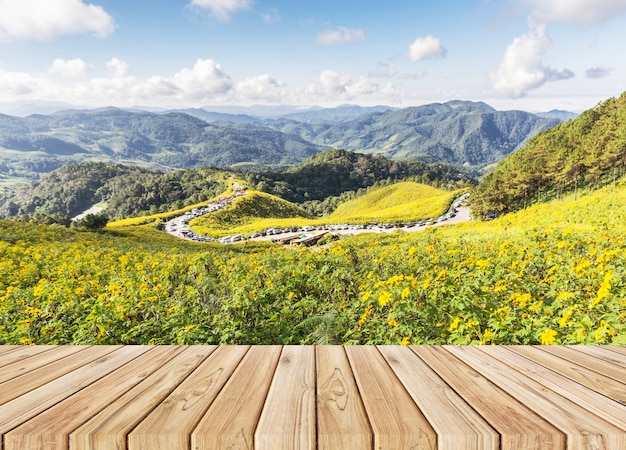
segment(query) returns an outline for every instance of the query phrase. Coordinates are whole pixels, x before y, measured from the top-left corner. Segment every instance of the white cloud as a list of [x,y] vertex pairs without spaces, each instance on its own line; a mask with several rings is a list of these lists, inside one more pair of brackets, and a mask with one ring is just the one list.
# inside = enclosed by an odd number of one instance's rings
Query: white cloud
[[543,22],[550,22],[557,21],[574,23],[580,25],[590,25],[606,21],[618,15],[626,12],[626,1],[622,0],[521,0],[532,8],[532,16],[537,19]]
[[324,70],[320,73],[319,80],[319,84],[307,86],[307,93],[319,96],[326,100],[350,100],[363,95],[371,94],[377,90],[378,85],[367,78],[345,74],[341,74],[332,70]]
[[1,0],[0,5],[0,40],[24,39],[47,40],[62,35],[81,33],[91,33],[104,37],[112,33],[115,28],[114,20],[102,7],[90,4],[84,4],[82,0]]
[[360,29],[352,29],[344,27],[339,27],[336,29],[329,29],[317,35],[316,41],[322,45],[338,45],[365,41],[366,37],[364,31]]
[[597,66],[587,69],[585,72],[585,77],[593,79],[608,77],[613,70],[612,68],[608,68],[604,66]]
[[110,74],[114,78],[122,78],[127,76],[129,72],[129,66],[126,62],[122,61],[117,58],[113,58],[106,63],[106,67]]
[[201,8],[205,8],[209,10],[212,17],[220,21],[228,21],[232,14],[240,10],[246,10],[250,9],[255,0],[192,0],[190,4]]
[[48,72],[52,74],[57,74],[69,78],[78,78],[86,75],[91,70],[91,66],[87,64],[84,60],[78,58],[70,60],[65,60],[60,58],[56,58],[48,70]]
[[415,62],[426,59],[433,59],[446,57],[447,51],[443,46],[439,38],[435,38],[430,34],[424,37],[415,39],[415,40],[409,47],[409,54],[408,56],[410,60]]
[[230,91],[233,87],[233,83],[229,75],[223,69],[221,65],[210,59],[205,60],[199,59],[192,69],[185,68],[176,73],[170,81],[182,91],[187,99],[198,99],[216,94],[222,94]]
[[536,24],[529,19],[529,32],[514,39],[513,43],[508,46],[502,61],[498,69],[490,74],[492,85],[495,90],[513,98],[522,97],[530,90],[538,88],[548,81],[564,80],[575,76],[569,69],[558,71],[543,65],[544,52],[552,45],[552,41],[546,31],[545,24]]
[[286,93],[285,84],[278,80],[268,74],[245,79],[238,83],[236,87],[237,94],[244,100],[264,100],[272,102],[279,102],[285,98]]

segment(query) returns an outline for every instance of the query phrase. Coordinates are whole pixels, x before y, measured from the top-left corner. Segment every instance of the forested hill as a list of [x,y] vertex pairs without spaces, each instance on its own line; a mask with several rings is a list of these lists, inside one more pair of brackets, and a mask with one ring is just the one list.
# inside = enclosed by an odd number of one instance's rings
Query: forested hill
[[611,98],[593,108],[582,113],[579,117],[537,135],[526,146],[499,163],[495,171],[485,177],[473,195],[473,210],[475,214],[497,213],[506,212],[523,208],[533,202],[559,198],[565,193],[570,192],[576,193],[582,186],[595,188],[612,183],[626,173],[626,92],[618,98]]
[[328,197],[337,196],[345,192],[354,191],[372,186],[378,182],[412,179],[425,184],[456,187],[472,184],[474,180],[466,173],[447,164],[427,163],[416,161],[394,161],[382,156],[370,155],[343,150],[329,150],[316,155],[305,161],[283,172],[260,174],[248,174],[248,181],[259,190],[271,193],[293,202],[299,203],[309,200],[323,200]]
[[[65,165],[29,186],[20,189],[11,197],[0,200],[0,217],[27,216],[42,222],[63,222],[96,203],[106,203],[106,213],[112,218],[128,217],[169,211],[211,199],[225,190],[232,183],[232,179],[240,179],[245,175],[213,168],[198,168],[172,171],[164,173],[141,168],[90,162]],[[372,186],[377,183],[411,178],[421,182],[441,186],[459,187],[473,182],[468,175],[450,166],[417,162],[396,162],[380,156],[364,155],[342,150],[331,150],[320,153],[287,171],[262,174],[248,173],[246,182],[252,187],[300,203],[310,200],[321,200]],[[338,199],[333,199],[322,206],[325,212],[337,205]]]
[[335,124],[304,123],[286,119],[268,122],[268,126],[272,126],[281,131],[298,135],[316,144],[385,156],[395,160],[418,159],[433,162],[442,162],[480,166],[499,161],[517,149],[535,134],[559,123],[560,119],[540,117],[524,111],[498,111],[483,102],[451,101],[442,104],[438,103],[384,112],[377,112],[361,116],[353,120]]
[[276,164],[296,164],[326,148],[306,141],[301,138],[264,127],[238,128],[210,124],[196,117],[182,113],[157,114],[146,112],[134,112],[111,108],[92,110],[67,110],[48,115],[35,115],[24,118],[0,115],[0,174],[22,177],[37,178],[40,174],[49,172],[67,163],[82,161],[130,162],[147,166],[174,168],[217,166],[226,167],[241,163]]

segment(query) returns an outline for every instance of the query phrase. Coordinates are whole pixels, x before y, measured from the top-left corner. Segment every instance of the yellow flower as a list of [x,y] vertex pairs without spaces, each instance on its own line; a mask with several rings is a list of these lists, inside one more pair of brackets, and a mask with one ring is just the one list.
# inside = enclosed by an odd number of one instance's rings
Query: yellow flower
[[477,266],[480,268],[484,268],[488,266],[489,264],[489,260],[487,259],[481,259],[475,261],[476,266]]
[[611,279],[613,275],[613,271],[608,271],[605,275],[597,294],[597,297],[589,305],[589,309],[593,308],[598,305],[601,301],[609,296],[611,292]]
[[451,324],[449,328],[449,332],[451,332],[455,330],[459,326],[462,321],[462,319],[458,317],[456,317]]
[[556,335],[558,334],[557,331],[550,329],[546,329],[542,334],[540,338],[541,340],[541,344],[544,345],[549,345],[554,343],[555,341]]
[[401,299],[406,299],[410,294],[410,289],[407,287],[406,287],[402,290],[401,295]]
[[367,292],[364,292],[361,298],[362,301],[364,302],[368,300],[370,298],[371,294],[369,291],[365,291]]
[[378,303],[382,306],[384,306],[391,301],[392,297],[392,293],[385,291],[381,291],[378,298]]
[[403,337],[403,339],[401,341],[400,345],[406,346],[410,344],[410,342],[409,337]]
[[390,326],[397,327],[398,325],[397,321],[393,318],[392,318],[388,320],[388,323]]

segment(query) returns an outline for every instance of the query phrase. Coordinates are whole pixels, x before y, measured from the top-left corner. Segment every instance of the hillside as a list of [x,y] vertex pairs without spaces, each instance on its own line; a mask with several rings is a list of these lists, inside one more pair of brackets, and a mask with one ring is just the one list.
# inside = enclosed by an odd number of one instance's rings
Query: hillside
[[237,199],[230,205],[220,210],[191,220],[190,226],[196,234],[214,237],[236,234],[248,235],[272,228],[282,228],[330,225],[347,223],[352,224],[407,222],[422,220],[438,216],[446,212],[454,199],[459,195],[460,191],[451,192],[412,182],[402,182],[388,186],[370,189],[364,194],[340,204],[334,213],[323,217],[314,218],[299,206],[269,194],[252,191],[245,196]]
[[27,186],[21,187],[12,195],[5,199],[0,198],[0,217],[27,216],[43,222],[56,221],[61,223],[97,203],[106,203],[106,214],[112,219],[168,211],[209,199],[226,189],[227,184],[226,179],[232,174],[218,169],[192,169],[164,173],[136,167],[103,163],[86,162],[66,165],[42,177],[42,179]]
[[322,145],[384,156],[396,160],[414,159],[480,166],[499,161],[517,149],[538,132],[557,125],[560,121],[553,118],[544,118],[522,111],[498,111],[482,102],[452,101],[442,104],[433,104],[365,115],[338,124],[306,123],[283,119],[268,124],[281,131],[298,135],[307,140]]
[[571,191],[575,196],[581,188],[594,189],[606,184],[614,184],[616,179],[626,174],[626,92],[618,98],[611,98],[593,108],[582,113],[578,118],[561,124],[534,137],[526,146],[499,163],[496,169],[486,177],[477,188],[473,200],[473,209],[478,216],[490,213],[498,214],[523,208],[533,203],[558,198]]
[[252,173],[248,175],[248,182],[258,190],[274,194],[293,202],[322,201],[329,197],[338,196],[345,192],[354,192],[374,185],[378,182],[385,181],[391,182],[410,178],[422,183],[440,186],[458,187],[471,184],[475,181],[467,172],[445,164],[429,164],[417,161],[394,161],[382,156],[371,155],[343,150],[330,150],[318,154],[284,172],[256,174]]
[[368,193],[346,202],[340,204],[334,212],[327,219],[332,222],[341,223],[386,222],[384,223],[421,220],[436,217],[444,213],[458,192],[445,191],[429,186],[412,182],[402,182],[372,190]]
[[67,110],[48,115],[38,115],[22,118],[0,115],[0,174],[33,179],[67,163],[83,161],[100,161],[132,163],[148,167],[169,168],[179,168],[215,166],[226,167],[242,163],[254,163],[268,165],[297,163],[324,149],[324,147],[309,143],[298,137],[263,127],[235,128],[210,124],[198,118],[182,113],[157,114],[145,112],[133,112],[112,108],[92,110]]
[[[626,344],[626,257],[623,206],[626,201],[626,187],[619,183],[581,197],[549,202],[488,222],[473,222],[410,233],[354,236],[313,251],[309,249],[283,249],[267,243],[223,246],[183,241],[147,226],[121,227],[95,234],[0,219],[0,342],[11,344],[292,344],[302,343],[391,344]],[[326,327],[332,332],[319,341],[320,327]]]
[[[189,169],[164,172],[106,163],[84,162],[66,165],[44,176],[38,181],[20,188],[13,194],[0,199],[0,217],[29,216],[48,222],[55,216],[57,223],[62,216],[71,217],[97,203],[106,202],[106,213],[113,219],[169,211],[210,199],[226,189],[228,177],[241,178],[241,174],[218,169]],[[248,173],[245,182],[252,188],[273,194],[306,207],[311,214],[319,215],[331,212],[338,203],[356,195],[358,190],[382,183],[408,178],[439,186],[457,187],[472,184],[471,177],[446,165],[432,165],[416,162],[394,162],[385,158],[339,150],[333,150],[320,153],[287,171],[262,174]]]
[[244,114],[231,114],[193,109],[156,113],[106,108],[91,110],[66,110],[47,115],[38,114],[26,117],[0,116],[0,180],[4,183],[26,179],[33,180],[65,164],[86,161],[116,162],[163,169],[216,166],[226,168],[250,169],[258,171],[273,167],[284,168],[301,162],[313,155],[330,148],[339,148],[383,156],[396,160],[416,160],[482,167],[505,157],[536,133],[559,123],[559,119],[541,117],[521,111],[498,111],[483,103],[452,101],[444,104],[434,104],[397,110],[386,107],[368,107],[347,106],[325,109],[319,107],[297,112],[293,109],[278,119],[263,119]]

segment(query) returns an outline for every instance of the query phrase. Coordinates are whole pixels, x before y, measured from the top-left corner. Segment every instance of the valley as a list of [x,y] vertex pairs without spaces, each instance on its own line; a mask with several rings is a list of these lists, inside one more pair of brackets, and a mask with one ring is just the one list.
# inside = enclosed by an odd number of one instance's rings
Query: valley
[[[7,344],[414,344],[533,344],[626,344],[626,120],[626,93],[540,134],[497,164],[494,171],[478,180],[447,164],[397,160],[339,149],[320,152],[284,170],[261,172],[205,168],[163,172],[99,162],[63,166],[33,186],[32,192],[5,205],[13,218],[0,219],[0,342]],[[294,228],[325,234],[324,227],[354,227],[354,235],[337,229],[342,239],[332,240],[327,232],[313,247],[290,246],[289,250],[268,240],[242,237]],[[105,200],[110,220],[102,230],[88,231],[61,223],[64,216]],[[162,231],[189,211],[187,229],[208,239],[187,240]],[[457,217],[440,222],[446,226],[416,226],[423,220],[440,218],[457,205]],[[388,224],[411,224],[418,232],[389,232]],[[220,207],[201,211],[221,200],[231,198]],[[229,236],[231,242],[227,246],[215,241]],[[469,192],[464,206],[457,200]]]

